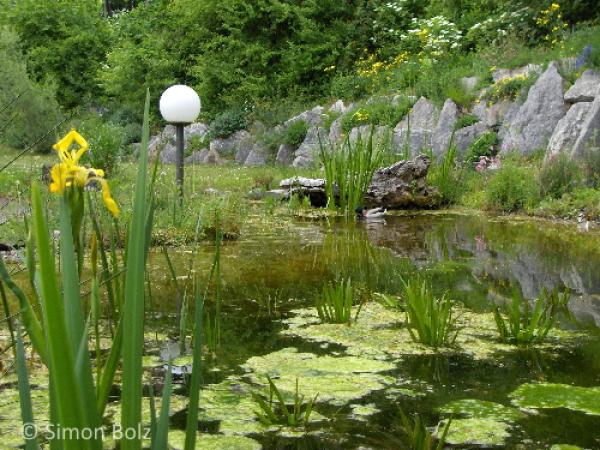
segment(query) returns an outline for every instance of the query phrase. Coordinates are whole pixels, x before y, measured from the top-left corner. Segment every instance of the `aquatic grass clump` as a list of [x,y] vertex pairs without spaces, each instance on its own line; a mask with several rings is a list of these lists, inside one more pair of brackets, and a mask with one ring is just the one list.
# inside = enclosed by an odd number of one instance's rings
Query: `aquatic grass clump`
[[260,394],[252,393],[252,397],[258,403],[260,410],[256,414],[260,422],[267,426],[276,425],[281,425],[295,427],[307,426],[309,422],[318,394],[305,404],[304,400],[305,396],[299,393],[299,385],[298,378],[296,378],[295,391],[293,399],[293,405],[289,408],[283,396],[269,375],[266,376],[269,384],[269,389],[268,402]]
[[568,312],[567,307],[571,295],[567,292],[549,291],[544,289],[539,298],[536,299],[532,308],[527,300],[517,290],[513,293],[511,302],[506,309],[506,320],[500,312],[500,308],[496,307],[494,314],[496,324],[501,342],[517,345],[529,345],[543,342],[555,324],[560,312]]
[[[335,284],[326,284],[323,288],[322,296],[316,296],[315,304],[320,320],[325,323],[335,323],[340,324],[345,323],[350,324],[352,320],[352,310],[357,292],[352,283],[350,277]],[[362,303],[358,308],[354,317],[354,321],[356,321],[362,307]]]
[[374,128],[372,127],[368,137],[359,135],[356,140],[351,140],[348,136],[345,141],[337,145],[330,144],[326,147],[321,141],[320,146],[320,158],[325,170],[326,190],[328,201],[328,205],[332,210],[338,205],[340,210],[348,216],[353,215],[356,208],[361,206],[375,170],[381,165],[384,155],[389,152],[391,144],[390,139],[382,138],[374,138]]
[[427,428],[418,414],[416,414],[414,420],[409,418],[401,409],[400,411],[402,428],[406,437],[408,447],[412,450],[441,450],[445,447],[446,438],[452,422],[452,418],[446,421],[441,433],[435,445],[435,440],[432,433]]
[[434,348],[453,345],[457,337],[459,331],[456,327],[456,318],[452,315],[453,303],[445,294],[440,298],[436,298],[426,280],[416,279],[405,281],[403,288],[403,297],[408,318],[408,330],[413,341],[421,343]]

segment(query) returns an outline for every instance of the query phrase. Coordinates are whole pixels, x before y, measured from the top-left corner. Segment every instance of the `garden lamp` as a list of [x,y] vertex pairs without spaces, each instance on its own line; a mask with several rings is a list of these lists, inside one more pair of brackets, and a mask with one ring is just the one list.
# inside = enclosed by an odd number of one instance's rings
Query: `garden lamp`
[[161,114],[164,119],[175,126],[176,130],[176,178],[180,193],[180,199],[183,200],[184,166],[184,127],[194,122],[200,113],[201,103],[199,96],[192,88],[184,85],[173,85],[164,91],[160,99],[159,105]]

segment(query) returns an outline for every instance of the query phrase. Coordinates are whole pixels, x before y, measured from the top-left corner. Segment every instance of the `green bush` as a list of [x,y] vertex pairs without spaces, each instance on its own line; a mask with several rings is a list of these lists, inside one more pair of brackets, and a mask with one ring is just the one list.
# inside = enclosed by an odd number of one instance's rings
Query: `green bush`
[[283,137],[283,142],[289,145],[296,147],[300,145],[304,140],[308,131],[308,124],[303,120],[297,120],[288,126],[285,131]]
[[496,146],[498,143],[498,134],[493,131],[489,131],[478,137],[468,148],[465,155],[465,161],[472,164],[478,162],[481,156],[490,157],[496,155]]
[[54,88],[49,84],[38,83],[30,79],[27,73],[24,56],[19,49],[20,43],[17,35],[5,28],[0,28],[0,58],[2,65],[0,72],[0,107],[9,107],[3,112],[0,124],[0,142],[14,148],[24,148],[39,141],[35,149],[41,152],[50,151],[55,136],[50,131],[59,121],[61,116],[58,105],[54,96]]
[[464,114],[459,117],[454,126],[455,131],[475,124],[479,122],[480,120],[478,117],[472,114]]
[[372,92],[372,86],[368,79],[360,76],[354,73],[349,74],[338,74],[331,80],[329,89],[330,93],[333,97],[348,100],[355,100],[363,97]]
[[600,191],[595,189],[587,188],[578,188],[569,193],[564,194],[561,198],[557,199],[553,198],[547,198],[543,200],[535,211],[537,215],[543,216],[563,218],[576,218],[581,211],[585,210],[587,217],[596,220],[600,219]]
[[93,167],[104,170],[109,178],[114,176],[118,169],[118,165],[124,153],[126,136],[126,130],[122,127],[97,116],[89,116],[81,121],[77,128],[80,133],[88,142],[90,146],[89,151],[84,155],[83,162],[89,164]]
[[531,169],[526,168],[504,162],[503,167],[493,174],[487,186],[486,197],[486,207],[490,209],[506,212],[512,212],[533,207],[539,199],[539,188],[535,175]]
[[547,196],[558,199],[566,193],[571,191],[582,183],[582,173],[579,165],[563,152],[561,154],[544,162],[541,168],[539,176],[540,188],[542,196]]
[[214,138],[225,138],[238,131],[246,128],[247,124],[247,116],[245,112],[237,110],[231,110],[217,115],[210,125],[210,136]]
[[491,102],[495,102],[506,99],[511,100],[516,100],[520,98],[524,98],[526,96],[529,89],[536,81],[537,77],[533,76],[518,75],[514,77],[501,79],[490,88],[485,97]]
[[394,105],[389,99],[385,99],[371,102],[349,112],[342,118],[342,129],[345,133],[349,133],[353,128],[365,125],[371,125],[375,126],[384,125],[394,128],[404,117],[413,105],[413,101],[405,97],[399,97]]

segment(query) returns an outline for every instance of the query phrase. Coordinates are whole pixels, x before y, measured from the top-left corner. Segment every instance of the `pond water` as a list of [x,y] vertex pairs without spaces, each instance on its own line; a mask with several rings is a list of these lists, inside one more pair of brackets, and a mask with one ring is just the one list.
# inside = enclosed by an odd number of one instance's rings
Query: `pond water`
[[[454,413],[448,441],[458,448],[500,448],[538,449],[567,444],[591,449],[600,447],[600,303],[600,234],[580,233],[571,225],[467,215],[434,213],[386,218],[385,222],[358,222],[275,219],[248,226],[242,240],[224,243],[221,260],[223,305],[220,344],[203,366],[204,387],[200,398],[202,431],[228,438],[203,448],[288,448],[308,449],[403,448],[401,413],[416,414],[431,428]],[[455,348],[434,352],[409,340],[403,313],[380,306],[378,294],[399,295],[402,278],[419,273],[431,280],[436,294],[447,292],[457,302],[461,329]],[[562,320],[560,330],[551,333],[548,343],[524,350],[498,343],[491,310],[505,302],[516,288],[529,300],[537,296],[543,288],[570,289],[572,296],[570,307],[575,320]],[[307,430],[268,428],[255,421],[256,406],[249,392],[266,383],[267,373],[286,394],[293,393],[296,381],[307,398],[318,394],[316,407]],[[148,373],[155,380],[162,379],[161,349],[166,335],[177,336],[175,291],[161,251],[151,252],[149,264],[153,289],[148,308],[153,318],[149,323],[158,344],[148,343]],[[321,294],[323,283],[349,277],[369,300],[352,326],[321,324],[314,311],[314,298]],[[215,246],[205,244],[195,254],[187,248],[169,251],[182,285],[192,257],[200,280],[208,277]],[[178,412],[178,397],[185,393],[185,385],[178,379],[172,427],[183,429],[184,412]],[[214,304],[207,302],[207,311],[214,314]],[[179,435],[171,432],[174,442]]]

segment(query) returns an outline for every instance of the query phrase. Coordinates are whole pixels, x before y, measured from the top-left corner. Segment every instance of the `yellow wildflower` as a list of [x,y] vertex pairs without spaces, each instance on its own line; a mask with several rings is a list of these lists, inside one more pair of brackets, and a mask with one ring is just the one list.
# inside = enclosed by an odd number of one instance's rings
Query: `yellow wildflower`
[[[57,152],[61,162],[52,167],[50,174],[51,178],[50,191],[57,194],[62,195],[67,187],[75,186],[82,189],[91,183],[95,182],[99,183],[102,189],[102,196],[106,207],[114,217],[118,217],[120,213],[118,206],[112,197],[110,191],[107,181],[104,178],[105,174],[102,169],[89,168],[79,165],[79,161],[89,147],[87,141],[78,133],[72,129],[67,135],[53,146]],[[80,147],[74,151],[70,149],[75,143]]]

